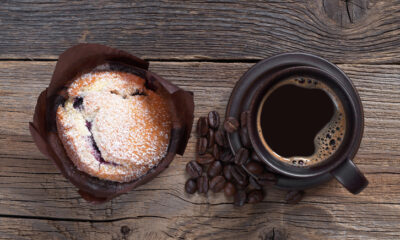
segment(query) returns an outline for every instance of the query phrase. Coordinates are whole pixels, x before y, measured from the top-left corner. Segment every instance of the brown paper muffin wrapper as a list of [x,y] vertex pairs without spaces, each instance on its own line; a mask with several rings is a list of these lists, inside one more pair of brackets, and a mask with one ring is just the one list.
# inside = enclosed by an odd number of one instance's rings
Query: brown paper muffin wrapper
[[[85,200],[96,203],[102,203],[131,190],[150,181],[170,165],[176,153],[183,156],[190,134],[193,121],[194,104],[192,92],[185,91],[166,80],[149,71],[148,72],[149,63],[126,52],[102,45],[96,44],[79,44],[70,48],[61,54],[57,63],[50,83],[47,89],[42,92],[37,101],[33,121],[29,123],[30,131],[34,141],[41,152],[49,158],[53,160],[64,176],[79,189],[78,192]],[[122,183],[99,179],[77,169],[73,163],[68,157],[58,135],[55,120],[55,116],[57,108],[63,101],[62,90],[66,88],[73,80],[83,74],[91,72],[96,67],[107,63],[123,65],[135,70],[135,73],[146,80],[146,87],[152,89],[163,88],[168,94],[168,100],[171,107],[172,124],[171,137],[168,149],[167,155],[161,160],[157,166],[149,170],[144,176],[130,182]]]

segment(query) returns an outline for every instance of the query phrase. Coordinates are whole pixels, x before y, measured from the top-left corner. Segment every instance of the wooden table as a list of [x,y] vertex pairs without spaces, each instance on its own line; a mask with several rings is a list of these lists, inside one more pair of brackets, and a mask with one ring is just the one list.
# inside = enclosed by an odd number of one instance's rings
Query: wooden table
[[[235,1],[140,1],[128,3],[112,1],[100,1],[89,3],[78,1],[2,1],[0,10],[0,239],[264,239],[400,239],[400,0],[369,0]],[[361,96],[365,110],[365,133],[361,147],[355,161],[370,181],[370,187],[355,197],[334,181],[309,191],[299,205],[288,205],[283,202],[285,192],[271,189],[262,203],[236,208],[221,194],[210,194],[206,197],[185,194],[183,187],[186,177],[184,171],[185,164],[195,156],[193,136],[183,157],[177,157],[168,169],[151,182],[106,204],[93,206],[80,198],[75,187],[62,177],[58,169],[37,150],[28,131],[28,123],[31,119],[38,94],[47,86],[59,54],[72,45],[84,42],[101,43],[125,50],[150,61],[152,70],[185,89],[195,92],[195,118],[215,109],[223,113],[232,88],[241,75],[258,60],[284,52],[297,51],[317,54],[337,64],[354,82]]]

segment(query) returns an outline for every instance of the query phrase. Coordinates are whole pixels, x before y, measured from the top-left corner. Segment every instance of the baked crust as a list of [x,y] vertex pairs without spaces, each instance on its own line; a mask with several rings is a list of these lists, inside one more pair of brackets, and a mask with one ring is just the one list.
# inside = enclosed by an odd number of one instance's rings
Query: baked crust
[[143,176],[152,168],[166,155],[172,126],[170,113],[163,93],[153,91],[146,88],[144,79],[130,73],[115,71],[96,71],[82,76],[72,82],[67,91],[69,97],[64,104],[59,106],[57,110],[56,119],[58,133],[68,156],[78,169],[101,179],[120,182],[128,182]]

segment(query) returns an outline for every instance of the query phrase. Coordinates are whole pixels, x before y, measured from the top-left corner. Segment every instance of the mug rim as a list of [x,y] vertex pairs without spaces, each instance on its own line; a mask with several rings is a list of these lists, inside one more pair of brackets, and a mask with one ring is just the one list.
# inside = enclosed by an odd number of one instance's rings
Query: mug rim
[[[322,69],[310,66],[289,66],[281,69],[266,77],[259,86],[257,92],[252,96],[250,105],[247,116],[247,128],[252,147],[261,160],[267,164],[270,168],[283,175],[298,178],[306,178],[318,176],[330,172],[336,168],[348,158],[352,157],[352,150],[357,151],[362,137],[363,123],[363,116],[357,113],[357,105],[352,97],[359,97],[354,87],[351,83],[351,90],[335,77]],[[347,125],[344,139],[334,154],[315,166],[305,167],[296,167],[278,160],[267,151],[261,140],[257,127],[257,114],[262,100],[268,87],[273,86],[276,82],[288,77],[301,73],[305,76],[314,76],[318,75],[326,78],[323,80],[338,87],[345,96],[340,97],[341,102],[348,110],[345,115],[353,115],[346,117]],[[351,82],[345,74],[348,81]],[[362,112],[362,106],[359,105]]]

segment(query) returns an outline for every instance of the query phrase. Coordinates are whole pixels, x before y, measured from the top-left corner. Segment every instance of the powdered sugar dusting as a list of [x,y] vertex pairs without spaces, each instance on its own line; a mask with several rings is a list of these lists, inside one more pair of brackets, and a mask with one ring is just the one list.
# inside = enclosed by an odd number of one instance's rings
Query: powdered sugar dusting
[[[148,90],[144,86],[145,81],[141,78],[132,74],[119,72],[96,72],[83,75],[72,83],[68,91],[70,97],[64,107],[60,106],[57,113],[57,121],[60,136],[68,152],[68,147],[77,157],[70,156],[79,169],[97,177],[114,181],[126,182],[141,176],[157,164],[166,154],[170,136],[171,125],[170,115],[166,101],[161,94]],[[98,161],[90,151],[94,149],[88,136],[92,136],[105,162],[111,164],[105,164]],[[73,99],[79,96],[83,98],[83,109],[73,109]],[[91,131],[87,129],[86,122],[91,122]],[[144,95],[133,94],[140,92]]]

